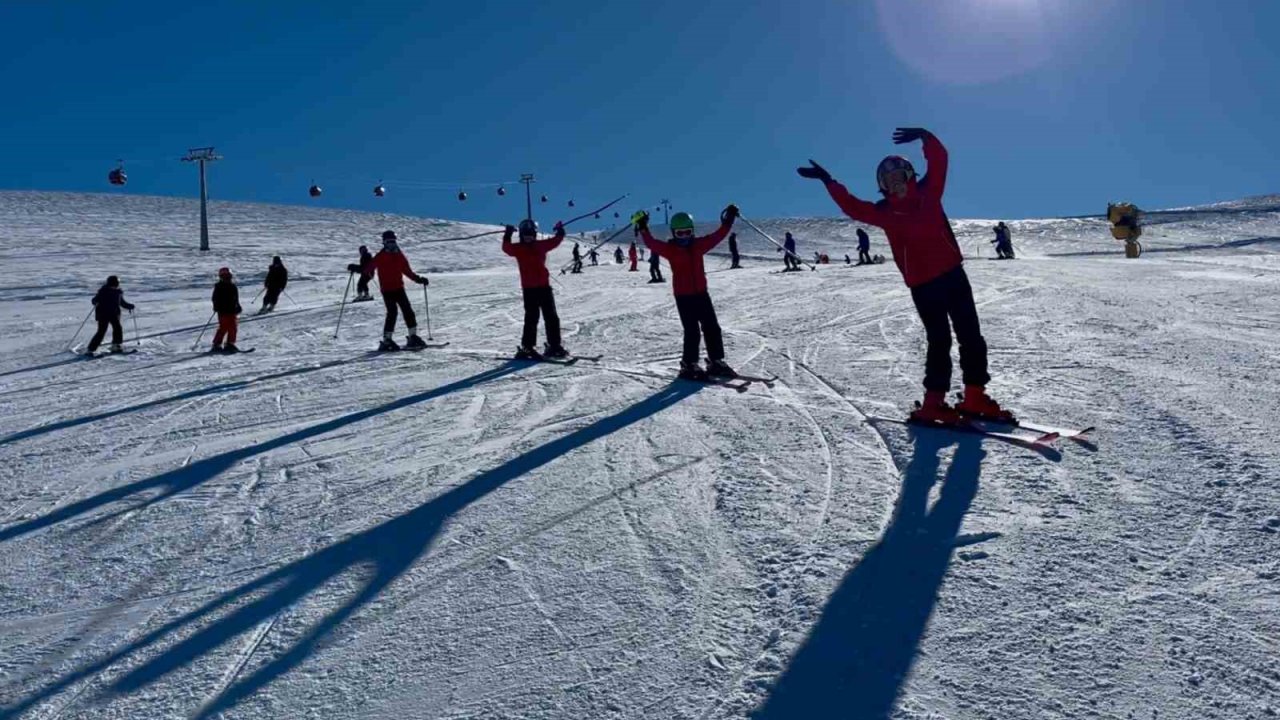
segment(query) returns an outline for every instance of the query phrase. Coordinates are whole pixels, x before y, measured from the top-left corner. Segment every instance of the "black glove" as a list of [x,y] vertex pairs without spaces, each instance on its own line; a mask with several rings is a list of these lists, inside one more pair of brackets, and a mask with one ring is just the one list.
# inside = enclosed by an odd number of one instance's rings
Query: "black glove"
[[735,221],[740,214],[738,207],[734,204],[731,203],[722,211],[721,218],[722,223],[731,224]]
[[564,222],[558,221],[553,228],[553,232],[556,234],[564,234],[565,230],[563,223]]
[[425,286],[429,285],[429,279],[425,277],[420,276],[416,280],[419,284]]
[[347,268],[350,273],[356,273],[361,271],[360,265],[355,264],[348,264]]
[[797,168],[797,173],[802,177],[810,179],[817,179],[826,183],[830,182],[834,179],[827,170],[812,160],[810,160],[810,167],[803,167]]
[[923,128],[897,128],[893,134],[892,139],[895,144],[904,144],[923,139],[931,133]]

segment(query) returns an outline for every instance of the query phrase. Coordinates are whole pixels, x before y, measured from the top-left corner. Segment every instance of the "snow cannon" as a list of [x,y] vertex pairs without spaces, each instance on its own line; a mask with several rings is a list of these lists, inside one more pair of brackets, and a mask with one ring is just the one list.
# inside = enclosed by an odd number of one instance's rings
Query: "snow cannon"
[[321,187],[313,183],[309,188],[309,197],[316,198],[321,196],[323,191]]
[[1141,218],[1142,211],[1135,205],[1127,202],[1109,203],[1107,211],[1108,221],[1112,224],[1111,233],[1114,238],[1125,242],[1125,253],[1127,258],[1139,258],[1142,252],[1142,247],[1138,239],[1142,235]]

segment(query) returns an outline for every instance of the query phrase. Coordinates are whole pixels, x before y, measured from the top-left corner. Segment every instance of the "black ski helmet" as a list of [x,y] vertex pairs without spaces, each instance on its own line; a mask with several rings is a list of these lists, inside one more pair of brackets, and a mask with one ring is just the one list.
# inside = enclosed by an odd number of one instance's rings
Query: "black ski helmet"
[[520,222],[518,228],[518,233],[520,241],[529,240],[537,240],[538,226],[535,220],[529,219],[525,219]]
[[398,240],[396,233],[392,230],[387,230],[382,233],[381,239],[385,242],[389,240],[394,241]]
[[119,279],[116,275],[112,275],[107,278],[106,283],[107,287],[119,287]]

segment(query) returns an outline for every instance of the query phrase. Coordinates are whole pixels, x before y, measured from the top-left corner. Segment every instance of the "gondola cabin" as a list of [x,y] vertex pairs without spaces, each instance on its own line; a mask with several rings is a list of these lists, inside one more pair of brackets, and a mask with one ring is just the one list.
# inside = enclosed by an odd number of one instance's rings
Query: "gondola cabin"
[[386,191],[384,186],[380,183],[374,187],[373,191],[374,197],[381,197],[385,196]]
[[321,187],[313,183],[309,188],[309,197],[316,198],[321,196],[323,192]]
[[117,186],[124,186],[127,182],[127,176],[123,169],[122,165],[113,169],[109,172],[108,177],[110,184]]

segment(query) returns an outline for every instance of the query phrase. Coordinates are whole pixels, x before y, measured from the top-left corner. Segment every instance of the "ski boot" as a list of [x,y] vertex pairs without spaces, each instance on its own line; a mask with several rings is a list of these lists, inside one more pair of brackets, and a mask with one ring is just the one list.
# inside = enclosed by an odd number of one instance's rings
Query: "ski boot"
[[909,420],[916,423],[935,425],[955,425],[961,421],[961,414],[946,403],[946,393],[942,391],[926,391],[924,402],[910,413]]
[[119,354],[124,352],[124,351],[121,345],[117,343],[112,343],[109,348],[109,352],[115,354]]
[[378,352],[390,352],[399,351],[400,347],[392,338],[388,332],[380,342],[378,348]]
[[682,379],[704,382],[708,379],[708,375],[706,371],[702,369],[696,361],[690,363],[682,361],[680,365],[680,369],[677,376]]
[[552,346],[548,345],[544,347],[543,354],[545,358],[556,359],[566,359],[570,357],[570,353],[561,345]]
[[526,346],[518,346],[514,358],[518,360],[540,361],[544,358],[537,350],[532,347]]
[[985,393],[984,386],[966,386],[965,391],[960,396],[961,401],[955,408],[962,415],[978,419],[1011,424],[1017,424],[1017,419],[1010,411],[1002,409],[999,404]]
[[425,349],[427,346],[425,342],[416,334],[410,334],[407,338],[404,346],[406,350],[418,350]]
[[222,347],[222,352],[226,354],[233,354],[241,352],[236,345],[232,343],[228,342]]
[[739,374],[722,359],[717,360],[708,358],[706,368],[706,374],[713,377],[734,378]]
[[210,353],[219,353],[223,352],[223,345],[220,343],[215,343],[211,346]]

